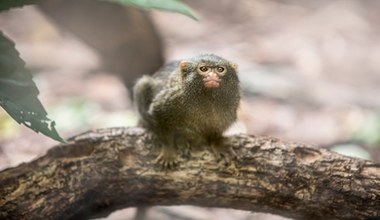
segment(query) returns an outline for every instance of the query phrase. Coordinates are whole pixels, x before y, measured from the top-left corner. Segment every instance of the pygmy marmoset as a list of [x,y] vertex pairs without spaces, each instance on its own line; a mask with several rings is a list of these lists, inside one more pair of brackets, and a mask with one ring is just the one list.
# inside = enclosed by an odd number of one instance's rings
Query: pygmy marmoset
[[198,146],[202,146],[206,145],[210,146],[218,159],[229,159],[232,155],[233,151],[225,142],[223,132],[237,119],[237,110],[240,99],[240,91],[239,80],[237,74],[237,65],[230,62],[218,56],[209,54],[194,57],[188,60],[176,61],[169,63],[164,66],[152,76],[144,76],[138,80],[134,88],[134,97],[140,116],[140,125],[145,128],[153,132],[161,145],[160,152],[156,160],[159,163],[165,168],[170,168],[178,164],[178,149],[194,145]]

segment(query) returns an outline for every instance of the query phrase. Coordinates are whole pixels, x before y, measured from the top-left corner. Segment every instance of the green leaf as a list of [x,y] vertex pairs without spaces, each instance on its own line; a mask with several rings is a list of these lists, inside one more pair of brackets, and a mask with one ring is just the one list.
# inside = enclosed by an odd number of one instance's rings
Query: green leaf
[[40,132],[60,142],[64,142],[55,129],[55,122],[47,118],[47,113],[37,97],[39,92],[35,84],[32,80],[32,76],[25,68],[25,63],[19,56],[14,44],[0,32],[0,104],[11,117],[19,123],[23,124],[37,132]]
[[0,11],[8,10],[14,7],[21,7],[27,5],[33,4],[37,1],[35,0],[0,0]]
[[178,0],[109,0],[107,1],[111,1],[134,6],[141,8],[148,9],[156,9],[174,12],[180,13],[190,17],[194,19],[195,20],[199,20],[199,15],[198,15],[189,7],[185,4]]

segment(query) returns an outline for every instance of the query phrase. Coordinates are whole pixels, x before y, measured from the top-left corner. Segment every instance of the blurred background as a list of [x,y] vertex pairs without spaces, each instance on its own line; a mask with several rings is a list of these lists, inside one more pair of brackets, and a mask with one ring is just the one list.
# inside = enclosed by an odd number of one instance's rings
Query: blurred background
[[[105,2],[89,1],[57,0],[0,13],[0,29],[16,43],[16,47],[29,68],[40,91],[39,97],[63,138],[96,128],[122,126],[134,126],[138,119],[130,98],[130,90],[137,77],[146,74],[151,74],[166,61],[185,58],[204,53],[214,53],[238,64],[244,96],[239,112],[239,120],[227,133],[247,133],[255,135],[268,135],[291,141],[302,142],[328,148],[350,156],[380,161],[380,13],[380,1],[330,0],[315,1],[311,0],[248,0],[230,1],[226,0],[184,1],[203,18],[198,22],[183,15],[158,11],[143,11]],[[16,165],[42,155],[57,142],[17,124],[0,108],[0,169]],[[205,209],[197,207],[182,206],[178,207],[153,207],[147,215],[155,219],[285,219],[277,216],[222,209]],[[131,208],[116,212],[106,219],[131,219],[135,210]]]

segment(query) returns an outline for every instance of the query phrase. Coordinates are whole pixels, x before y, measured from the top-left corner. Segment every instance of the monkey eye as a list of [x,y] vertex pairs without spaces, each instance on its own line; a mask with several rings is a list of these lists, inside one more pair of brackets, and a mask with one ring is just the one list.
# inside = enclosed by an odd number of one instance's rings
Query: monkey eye
[[209,68],[206,66],[202,66],[198,68],[200,69],[199,70],[203,72],[207,72]]
[[216,68],[217,72],[221,73],[225,71],[225,68],[223,67],[218,67]]

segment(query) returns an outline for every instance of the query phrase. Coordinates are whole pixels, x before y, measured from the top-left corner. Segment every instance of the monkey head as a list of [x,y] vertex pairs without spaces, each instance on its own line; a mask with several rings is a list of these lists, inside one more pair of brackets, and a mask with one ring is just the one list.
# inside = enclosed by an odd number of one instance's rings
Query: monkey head
[[185,81],[202,83],[205,89],[212,89],[219,88],[221,85],[226,84],[230,81],[238,81],[237,76],[237,65],[230,62],[218,56],[209,54],[198,56],[190,60],[182,60],[179,65],[179,67],[181,74],[182,80]]

